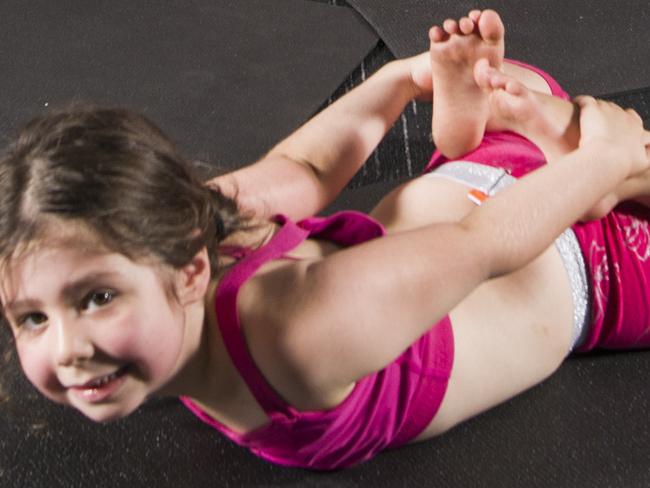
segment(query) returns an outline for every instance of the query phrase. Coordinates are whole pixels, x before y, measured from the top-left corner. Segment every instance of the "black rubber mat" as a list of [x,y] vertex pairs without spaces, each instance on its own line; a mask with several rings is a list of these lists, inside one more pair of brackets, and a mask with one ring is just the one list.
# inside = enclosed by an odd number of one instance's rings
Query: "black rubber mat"
[[633,108],[641,117],[643,119],[645,128],[650,130],[650,86],[645,88],[610,94],[602,96],[603,99],[610,100],[625,108]]
[[449,17],[457,18],[473,8],[494,8],[501,14],[506,25],[506,55],[538,66],[554,74],[565,88],[573,94],[586,93],[598,95],[650,86],[650,28],[650,3],[646,0],[607,1],[577,0],[520,0],[392,0],[388,2],[373,0],[348,0],[349,4],[359,11],[373,26],[395,55],[401,57],[427,49],[427,32],[429,27]]
[[[20,374],[15,359],[3,374],[13,395],[11,414],[6,405],[0,410],[0,487],[256,487],[524,487],[646,487],[650,485],[650,464],[647,453],[650,440],[648,381],[650,374],[650,352],[620,353],[571,357],[555,375],[541,385],[431,441],[387,452],[351,470],[326,474],[277,467],[254,457],[198,420],[175,400],[151,401],[128,419],[105,425],[94,424],[73,411],[52,404],[39,397]],[[367,211],[386,191],[423,169],[432,148],[429,136],[430,108],[423,104],[411,105],[350,186],[330,209],[353,208]],[[187,116],[176,116],[167,103],[184,113],[180,100],[186,96],[165,91],[164,82],[149,88],[131,85],[126,74],[137,67],[126,67],[98,93],[113,100],[130,103],[162,121],[190,152],[217,146],[202,129],[213,110],[214,97],[207,89],[196,93],[192,107],[198,107],[194,121]],[[39,34],[38,12],[29,9],[30,2],[7,0],[0,5],[0,60],[16,64],[8,49],[20,51],[20,42],[5,43],[6,35]],[[14,119],[39,110],[43,99],[29,88],[46,86],[46,82],[24,78],[24,107],[6,99],[20,82],[17,75],[3,72],[0,83],[4,90],[0,99],[0,134]],[[378,45],[331,98],[344,94],[393,56],[383,44]],[[627,91],[623,85],[609,92],[615,102],[636,108],[649,123],[650,89]],[[97,19],[98,13],[84,12],[79,5],[60,12],[42,2],[48,18]],[[93,82],[92,72],[75,82],[73,67],[57,67],[66,74],[66,90],[83,92],[84,80]],[[19,10],[30,14],[37,25],[29,27],[25,17],[21,29],[4,24],[18,19]],[[47,67],[48,59],[37,59],[22,67],[24,77],[39,66]],[[78,58],[104,66],[111,57],[101,52],[97,60]],[[178,2],[178,13],[189,6],[198,8],[196,3]],[[3,16],[8,5],[18,9],[11,17]],[[39,45],[33,40],[22,40],[37,53]],[[124,13],[127,3],[113,2],[118,11]],[[148,61],[130,54],[125,62]],[[159,6],[162,14],[172,7],[166,4]],[[73,6],[73,2],[58,2],[56,6]],[[341,0],[319,2],[341,5]],[[96,90],[102,89],[102,83],[96,82]],[[7,342],[6,330],[0,341]],[[44,25],[57,25],[54,19]],[[305,115],[314,108],[303,108]],[[6,111],[12,107],[21,113]]]
[[[400,181],[418,175],[426,165],[433,149],[430,133],[431,103],[411,103],[405,110],[399,119],[348,186],[349,189],[357,189],[366,185]],[[395,58],[384,43],[380,42],[346,81],[324,105],[325,106],[360,83],[384,64]],[[644,120],[646,128],[650,129],[650,86],[644,88],[603,95],[602,98],[608,99],[626,108],[634,108]],[[365,202],[358,199],[352,200],[354,193],[350,192],[350,196],[344,196],[327,209],[326,213],[333,210],[361,204],[364,210],[370,210],[377,199],[369,199]],[[387,188],[385,184],[380,187]]]
[[[377,487],[537,487],[543,488],[610,487],[633,488],[647,487],[650,481],[647,447],[650,442],[650,423],[647,419],[650,403],[647,393],[647,379],[650,375],[650,352],[577,357],[570,359],[545,383],[433,440],[382,453],[375,459],[351,469],[327,474],[278,467],[254,457],[199,421],[175,400],[152,402],[127,419],[106,425],[93,424],[72,411],[56,407],[39,398],[20,397],[20,412],[9,418],[5,412],[0,427],[0,486],[7,487],[160,487]],[[30,388],[23,384],[13,386],[17,394],[24,394]],[[36,423],[40,428],[30,429],[29,423]]]
[[[412,102],[406,108],[384,139],[365,164],[349,184],[348,188],[357,188],[370,184],[404,179],[420,173],[424,168],[432,152],[433,147],[430,132],[432,111],[430,103],[420,103]],[[380,42],[351,74],[348,78],[324,104],[323,108],[365,80],[386,63],[395,59],[384,43]]]
[[300,124],[335,90],[377,42],[377,36],[352,9],[301,0],[232,0],[173,2],[142,1],[4,0],[0,4],[0,64],[2,68],[0,106],[0,136],[5,137],[8,130],[48,107],[75,99],[128,106],[143,111],[155,120],[193,156],[231,168],[253,161]]

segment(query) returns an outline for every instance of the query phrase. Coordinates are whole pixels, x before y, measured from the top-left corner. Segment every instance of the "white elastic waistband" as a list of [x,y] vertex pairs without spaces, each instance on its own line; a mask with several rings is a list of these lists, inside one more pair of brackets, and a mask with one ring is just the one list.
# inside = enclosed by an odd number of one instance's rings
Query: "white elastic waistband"
[[490,196],[494,195],[499,191],[514,183],[517,180],[504,169],[468,161],[454,161],[440,165],[430,172],[424,175],[424,177],[442,177],[481,191]]

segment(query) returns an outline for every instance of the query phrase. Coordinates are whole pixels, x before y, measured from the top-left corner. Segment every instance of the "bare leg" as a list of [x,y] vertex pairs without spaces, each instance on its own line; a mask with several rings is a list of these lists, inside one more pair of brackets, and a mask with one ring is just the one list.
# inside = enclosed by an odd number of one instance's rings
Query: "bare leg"
[[[431,44],[429,53],[432,71],[434,108],[432,123],[433,138],[439,150],[449,158],[457,157],[477,147],[481,140],[485,130],[509,130],[522,134],[540,147],[549,163],[576,148],[580,137],[578,111],[575,104],[536,90],[547,88],[544,83],[539,83],[534,73],[524,68],[511,66],[503,62],[504,42],[504,27],[498,14],[491,10],[474,10],[458,21],[447,19],[441,28],[435,25],[430,31]],[[650,207],[650,171],[628,179],[613,192],[602,199],[583,219],[601,218],[621,201],[632,199]],[[650,132],[648,132],[648,144],[650,147]]]
[[517,79],[491,66],[484,58],[476,62],[474,70],[475,81],[489,96],[490,117],[487,124],[487,130],[511,130],[524,136],[540,147],[549,163],[576,148],[579,140],[579,113],[576,106],[572,103],[550,95],[531,90]]
[[429,32],[431,43],[427,63],[423,56],[413,57],[413,78],[416,85],[430,88],[434,85],[433,98],[435,108],[432,121],[432,134],[437,147],[448,157],[454,158],[473,149],[481,142],[485,129],[496,130],[502,127],[491,118],[487,92],[479,88],[474,78],[474,67],[477,61],[484,60],[494,67],[502,69],[505,74],[515,79],[528,88],[540,93],[550,94],[550,89],[546,81],[538,74],[524,67],[504,61],[504,27],[498,14],[491,10],[474,10],[458,21],[447,19],[442,27],[434,26]]
[[[537,145],[545,154],[547,161],[551,162],[577,147],[580,135],[578,113],[575,105],[567,101],[531,90],[516,79],[492,67],[484,60],[479,60],[476,64],[474,72],[477,85],[489,94],[490,117],[487,126],[494,130],[511,130],[525,136]],[[622,201],[631,199],[650,207],[650,170],[631,177],[620,185],[615,191],[606,196],[584,216],[582,220],[589,220],[603,217]],[[650,132],[646,131],[648,148],[648,155],[650,158]]]
[[435,144],[442,153],[451,158],[456,157],[478,146],[486,129],[489,113],[488,94],[478,87],[473,78],[473,69],[476,61],[485,57],[492,66],[499,68],[503,65],[504,47],[504,27],[498,14],[491,10],[480,11],[474,10],[458,21],[447,19],[441,27],[435,26],[430,29],[430,54],[433,82],[433,99],[434,109],[432,123],[432,131]]

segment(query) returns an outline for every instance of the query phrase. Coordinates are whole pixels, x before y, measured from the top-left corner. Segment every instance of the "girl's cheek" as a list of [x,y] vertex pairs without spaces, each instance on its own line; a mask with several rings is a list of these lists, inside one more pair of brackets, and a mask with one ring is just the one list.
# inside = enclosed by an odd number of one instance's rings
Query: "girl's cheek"
[[160,331],[155,328],[146,326],[155,318],[149,316],[145,316],[132,311],[122,311],[103,323],[96,337],[96,348],[101,349],[103,353],[119,363],[132,363],[146,380],[152,375],[152,362],[157,361],[159,352],[152,346],[161,336]]
[[16,347],[16,348],[20,364],[25,375],[32,384],[37,387],[42,383],[46,375],[44,370],[42,358],[39,358],[38,350],[35,348],[27,346],[21,344],[20,339]]
[[133,315],[123,323],[123,334],[115,339],[113,343],[114,350],[122,359],[134,361],[144,379],[151,380],[156,377],[168,373],[176,364],[183,342],[183,334],[182,319],[163,306],[156,308],[149,309],[147,314]]
[[43,395],[52,400],[60,403],[64,401],[64,389],[58,380],[57,376],[45,351],[38,347],[17,344],[17,352],[22,369],[25,375],[32,385]]
[[137,344],[135,344],[134,330],[136,317],[131,314],[127,314],[123,313],[106,323],[102,327],[102,337],[99,337],[97,341],[100,348],[111,357],[121,360],[128,359],[135,359],[137,355]]
[[87,316],[86,322],[82,324],[89,332],[87,339],[93,343],[94,352],[96,356],[106,356],[117,361],[134,360],[137,356],[137,345],[134,340],[138,322],[137,308],[127,301],[120,297],[120,301],[114,305]]

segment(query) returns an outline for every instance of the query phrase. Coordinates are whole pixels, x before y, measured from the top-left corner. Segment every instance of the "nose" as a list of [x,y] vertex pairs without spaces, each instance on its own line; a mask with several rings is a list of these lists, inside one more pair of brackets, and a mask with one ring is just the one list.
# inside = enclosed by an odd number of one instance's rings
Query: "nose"
[[55,334],[55,359],[57,364],[61,366],[71,366],[79,363],[91,358],[94,353],[93,343],[87,333],[87,329],[79,321],[72,317],[58,318],[54,320],[50,317],[51,323],[50,327],[54,329]]

